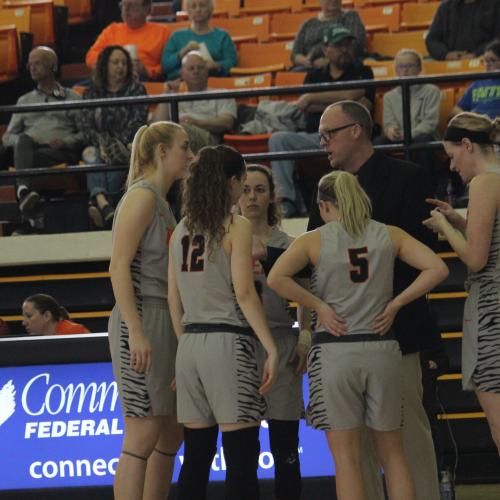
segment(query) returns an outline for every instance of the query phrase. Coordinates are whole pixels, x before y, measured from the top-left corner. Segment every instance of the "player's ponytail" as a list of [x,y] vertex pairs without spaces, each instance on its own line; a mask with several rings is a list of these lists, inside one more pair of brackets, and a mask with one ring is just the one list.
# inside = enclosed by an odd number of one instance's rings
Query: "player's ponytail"
[[229,182],[231,178],[241,179],[245,171],[245,164],[242,155],[234,149],[224,145],[212,147],[203,147],[189,167],[189,174],[184,180],[182,198],[183,202],[182,213],[186,218],[185,223],[190,234],[203,234],[207,241],[209,248],[212,249],[221,241],[225,234],[224,221],[230,213],[232,206],[232,196]]
[[348,172],[339,171],[335,171],[326,175],[320,180],[318,190],[318,199],[333,203],[339,211],[341,222],[346,231],[353,237],[357,237],[363,232],[371,217],[372,209],[370,199],[360,185],[356,177]]

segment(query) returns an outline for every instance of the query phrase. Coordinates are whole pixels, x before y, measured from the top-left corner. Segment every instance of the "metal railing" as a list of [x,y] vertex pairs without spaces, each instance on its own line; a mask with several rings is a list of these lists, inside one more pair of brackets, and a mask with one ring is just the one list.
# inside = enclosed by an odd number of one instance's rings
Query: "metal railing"
[[[238,98],[262,96],[281,96],[285,95],[348,90],[362,88],[367,89],[381,87],[401,87],[402,91],[404,141],[397,144],[374,146],[376,150],[388,151],[403,150],[408,159],[412,149],[436,149],[440,147],[440,141],[411,144],[410,91],[411,85],[429,83],[436,84],[450,82],[470,81],[491,78],[500,78],[499,72],[479,72],[454,74],[396,78],[380,80],[359,80],[347,82],[304,84],[299,86],[269,87],[233,90],[212,90],[200,92],[189,92],[178,94],[164,94],[145,96],[124,97],[19,105],[8,105],[0,106],[0,112],[10,113],[54,111],[59,110],[142,104],[171,103],[171,121],[179,122],[178,103],[184,101],[195,101],[209,99]],[[62,170],[49,167],[23,170],[19,172],[0,172],[0,177],[36,176],[84,173],[128,169],[128,165],[111,166],[103,164],[89,166],[73,165]],[[302,150],[304,151],[244,154],[245,159],[252,162],[282,159],[297,159],[322,156],[326,153],[320,150]]]

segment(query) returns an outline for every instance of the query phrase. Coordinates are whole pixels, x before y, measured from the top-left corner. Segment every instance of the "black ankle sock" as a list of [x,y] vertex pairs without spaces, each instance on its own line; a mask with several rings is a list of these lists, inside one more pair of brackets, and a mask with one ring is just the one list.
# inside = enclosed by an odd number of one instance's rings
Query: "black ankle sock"
[[270,447],[274,458],[275,476],[275,495],[278,500],[295,500],[300,498],[301,488],[301,484],[300,463],[298,453],[298,437],[299,421],[268,420],[269,430]]
[[257,476],[258,461],[260,449],[260,445],[258,437],[259,427],[257,426],[228,432],[223,432],[222,439],[226,464],[225,500],[257,500],[259,497],[259,490]]
[[216,450],[218,431],[218,426],[208,427],[210,428],[196,429],[184,428],[184,459],[179,476],[177,487],[178,496],[178,500],[205,500],[210,468]]

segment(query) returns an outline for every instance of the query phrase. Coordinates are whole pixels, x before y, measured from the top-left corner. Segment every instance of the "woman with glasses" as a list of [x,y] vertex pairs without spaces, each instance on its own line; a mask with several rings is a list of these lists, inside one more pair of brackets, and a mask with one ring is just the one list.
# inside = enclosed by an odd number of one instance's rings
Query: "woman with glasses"
[[[402,385],[401,352],[391,326],[397,313],[403,306],[425,294],[448,275],[446,265],[430,249],[397,227],[384,225],[371,219],[371,203],[355,176],[347,172],[335,171],[323,177],[319,184],[317,199],[320,213],[325,225],[296,239],[274,265],[268,277],[269,286],[282,296],[295,301],[313,311],[313,345],[308,357],[309,392],[310,398],[307,413],[308,421],[317,429],[325,431],[329,446],[335,460],[337,496],[345,500],[368,498],[362,472],[361,429],[363,425],[370,429],[378,458],[384,470],[389,499],[415,500],[414,486],[404,455],[401,435],[402,401]],[[393,298],[393,271],[396,257],[422,272],[409,285]],[[308,264],[314,265],[310,293],[291,278]]]
[[[465,111],[488,115],[492,120],[500,116],[500,94],[497,92],[500,85],[500,78],[490,78],[483,80],[477,80],[468,87],[460,100],[453,110],[453,116]],[[500,40],[495,40],[486,46],[483,58],[485,65],[485,70],[488,72],[500,71]]]

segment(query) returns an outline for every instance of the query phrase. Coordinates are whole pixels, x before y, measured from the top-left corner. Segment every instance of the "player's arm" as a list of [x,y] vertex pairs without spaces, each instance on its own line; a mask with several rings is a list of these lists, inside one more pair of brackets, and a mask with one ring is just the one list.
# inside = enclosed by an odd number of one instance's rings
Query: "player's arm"
[[144,334],[142,322],[138,312],[134,294],[130,266],[137,252],[138,247],[143,236],[153,218],[155,206],[154,194],[145,189],[138,188],[128,194],[124,200],[117,214],[117,219],[115,223],[111,257],[109,270],[115,299],[121,314],[127,326],[129,334],[130,361],[133,368],[139,372],[148,372],[152,361],[150,344]]
[[168,277],[168,299],[169,309],[175,333],[179,340],[183,332],[182,322],[181,322],[184,311],[176,279],[175,264],[173,257],[173,243],[175,240],[175,230],[170,239],[169,248]]

